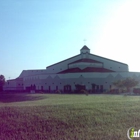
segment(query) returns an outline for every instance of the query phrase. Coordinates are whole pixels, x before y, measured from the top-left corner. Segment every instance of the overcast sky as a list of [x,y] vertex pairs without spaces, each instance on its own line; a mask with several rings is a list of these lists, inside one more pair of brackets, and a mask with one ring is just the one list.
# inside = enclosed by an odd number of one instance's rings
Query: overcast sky
[[86,45],[91,49],[91,53],[128,64],[129,66],[129,70],[132,71],[140,72],[140,4],[140,0],[68,0],[5,0],[1,0],[0,3],[0,68],[0,74],[2,74],[8,79],[17,78],[23,70],[34,69],[44,69],[48,66],[55,63],[76,55],[80,53],[80,50],[84,44],[84,39],[86,39]]

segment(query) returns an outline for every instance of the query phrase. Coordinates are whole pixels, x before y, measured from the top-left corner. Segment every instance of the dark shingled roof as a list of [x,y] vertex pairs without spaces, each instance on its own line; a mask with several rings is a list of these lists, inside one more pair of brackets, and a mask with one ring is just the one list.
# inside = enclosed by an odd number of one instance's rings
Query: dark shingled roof
[[86,68],[81,70],[80,68],[73,68],[62,71],[57,74],[73,73],[77,73],[90,72],[116,72],[108,69],[102,68],[86,67],[88,68]]
[[91,50],[85,45],[80,49],[83,50]]
[[[125,65],[129,66],[127,64],[117,61],[103,57],[97,55],[91,54],[90,55],[98,57],[104,59],[114,62],[119,63]],[[76,57],[80,55],[82,54],[80,54],[75,56],[74,56],[59,62],[46,67],[47,68],[48,68],[55,65],[59,64],[66,61]],[[85,48],[89,49],[86,45]],[[84,47],[81,49],[82,50]]]
[[71,64],[81,62],[86,62],[89,63],[87,62],[94,63],[103,63],[92,59],[83,58],[85,59],[80,59],[71,63],[68,64]]
[[59,64],[66,61],[76,57],[80,55],[81,54],[74,56],[64,60],[51,65],[46,67],[47,68],[48,68],[55,65]]
[[6,81],[22,81],[24,79],[22,78],[17,78],[15,79],[10,79]]

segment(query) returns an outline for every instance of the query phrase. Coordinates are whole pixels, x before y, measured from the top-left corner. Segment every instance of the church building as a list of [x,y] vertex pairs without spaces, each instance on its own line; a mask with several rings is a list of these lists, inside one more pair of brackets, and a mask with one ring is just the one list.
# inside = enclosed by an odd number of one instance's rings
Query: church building
[[19,76],[15,79],[7,80],[6,85],[5,83],[4,90],[7,91],[26,91],[35,90],[36,92],[40,91],[48,93],[53,93],[57,91],[61,91],[65,93],[71,93],[75,91],[77,85],[81,85],[84,89],[89,91],[92,93],[102,92],[110,90],[112,87],[112,83],[115,81],[129,77],[135,78],[135,79],[140,81],[140,72],[129,72],[127,64],[99,56],[90,53],[90,49],[85,45],[80,49],[80,54],[46,67],[46,69],[30,70],[23,70]]

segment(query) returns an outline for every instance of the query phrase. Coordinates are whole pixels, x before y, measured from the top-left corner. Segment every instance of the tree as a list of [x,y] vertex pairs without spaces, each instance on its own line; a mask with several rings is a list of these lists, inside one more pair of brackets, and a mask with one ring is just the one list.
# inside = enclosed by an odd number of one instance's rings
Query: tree
[[124,86],[123,84],[123,80],[119,80],[117,81],[116,81],[112,84],[115,86],[119,88],[123,88]]
[[127,91],[130,92],[130,88],[137,86],[139,83],[138,81],[133,78],[126,78],[123,82],[124,87],[126,87]]
[[5,84],[5,77],[2,75],[0,75],[0,91],[4,90],[3,89],[3,85]]
[[123,81],[123,80],[120,80],[116,81],[112,84],[119,89],[119,93],[121,89],[122,90],[124,88]]
[[81,93],[82,90],[85,90],[85,85],[76,84],[75,86],[76,90],[76,92]]
[[130,92],[130,88],[137,86],[139,83],[138,81],[133,78],[127,78],[123,80],[119,80],[113,83],[113,85],[119,88],[119,89],[126,88],[127,91]]

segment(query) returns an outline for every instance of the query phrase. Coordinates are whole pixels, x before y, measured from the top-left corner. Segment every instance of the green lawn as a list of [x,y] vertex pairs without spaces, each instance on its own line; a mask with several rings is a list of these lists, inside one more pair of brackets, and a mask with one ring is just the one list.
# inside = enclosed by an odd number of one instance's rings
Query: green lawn
[[78,95],[46,94],[7,94],[3,95],[0,95],[0,140],[63,140],[128,140],[127,135],[127,129],[134,126],[137,130],[140,129],[140,96],[134,96],[112,95],[88,95],[90,96],[82,95]]

